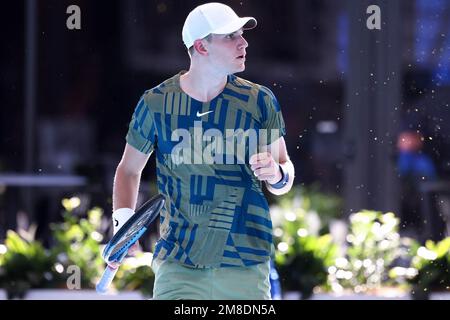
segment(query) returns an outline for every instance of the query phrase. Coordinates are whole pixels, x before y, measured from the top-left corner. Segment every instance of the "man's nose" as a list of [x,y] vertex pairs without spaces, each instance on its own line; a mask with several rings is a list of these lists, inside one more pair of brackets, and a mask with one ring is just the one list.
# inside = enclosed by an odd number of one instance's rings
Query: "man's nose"
[[248,43],[245,38],[241,35],[240,38],[240,40],[238,48],[240,49],[244,49],[248,47]]

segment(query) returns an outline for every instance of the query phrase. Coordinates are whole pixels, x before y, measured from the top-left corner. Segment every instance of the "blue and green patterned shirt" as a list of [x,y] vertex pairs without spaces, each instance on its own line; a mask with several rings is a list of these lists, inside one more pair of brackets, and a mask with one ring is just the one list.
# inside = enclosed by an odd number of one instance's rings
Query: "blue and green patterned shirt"
[[248,164],[249,156],[254,153],[249,142],[245,146],[245,156],[239,157],[239,152],[228,152],[236,149],[226,147],[232,137],[239,142],[238,133],[231,137],[229,132],[240,132],[241,143],[246,141],[241,132],[267,133],[264,141],[258,134],[258,144],[269,144],[285,134],[285,127],[280,107],[273,93],[267,88],[232,75],[228,76],[226,87],[218,96],[208,102],[201,102],[185,94],[180,87],[181,72],[156,87],[145,92],[139,101],[134,112],[126,139],[128,144],[147,155],[155,150],[157,165],[157,183],[159,192],[166,196],[166,204],[160,214],[161,234],[155,247],[154,258],[175,260],[187,266],[200,268],[207,267],[249,266],[267,261],[273,252],[272,227],[268,204],[262,190],[262,183],[255,177]]

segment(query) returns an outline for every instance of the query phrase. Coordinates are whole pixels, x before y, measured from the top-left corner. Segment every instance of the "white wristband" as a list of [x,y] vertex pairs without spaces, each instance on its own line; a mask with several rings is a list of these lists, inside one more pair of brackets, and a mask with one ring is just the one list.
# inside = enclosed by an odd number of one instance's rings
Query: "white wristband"
[[116,233],[126,222],[135,212],[130,208],[122,208],[115,210],[112,215],[113,225],[113,234],[117,234]]
[[282,169],[284,173],[288,178],[288,179],[281,188],[275,188],[268,183],[266,183],[266,186],[269,191],[273,194],[277,195],[281,195],[287,193],[292,188],[295,175],[295,170],[293,165],[291,161],[289,160],[284,163],[279,164]]

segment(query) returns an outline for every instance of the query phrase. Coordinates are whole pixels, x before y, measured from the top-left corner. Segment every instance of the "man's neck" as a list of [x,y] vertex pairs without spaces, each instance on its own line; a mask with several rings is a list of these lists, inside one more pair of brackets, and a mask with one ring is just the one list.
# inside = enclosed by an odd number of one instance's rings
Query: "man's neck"
[[203,102],[207,102],[211,100],[221,93],[225,87],[227,82],[227,75],[222,75],[216,74],[212,72],[206,72],[206,70],[200,70],[191,66],[191,67],[187,73],[181,75],[180,80],[180,85],[182,90],[187,94],[195,99]]

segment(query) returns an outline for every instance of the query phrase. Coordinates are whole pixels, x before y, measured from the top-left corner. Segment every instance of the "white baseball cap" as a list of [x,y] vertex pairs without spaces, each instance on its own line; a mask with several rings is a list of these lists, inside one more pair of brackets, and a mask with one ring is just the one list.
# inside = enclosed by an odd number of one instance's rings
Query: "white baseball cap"
[[250,17],[239,17],[228,5],[213,2],[204,4],[197,7],[190,12],[185,21],[182,31],[183,42],[188,49],[193,45],[195,40],[202,39],[210,34],[227,34],[232,33],[242,28],[245,30],[253,29],[257,24],[256,18]]

